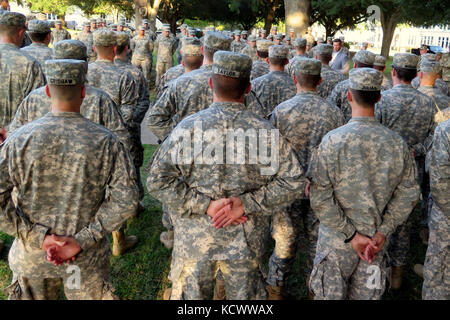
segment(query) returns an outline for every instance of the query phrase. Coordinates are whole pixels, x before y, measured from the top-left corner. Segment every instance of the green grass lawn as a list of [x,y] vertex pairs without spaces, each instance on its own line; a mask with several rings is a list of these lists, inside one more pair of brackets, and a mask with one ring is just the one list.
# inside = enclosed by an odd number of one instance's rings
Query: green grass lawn
[[[159,240],[160,233],[165,230],[161,222],[161,204],[146,193],[144,200],[146,211],[128,223],[127,234],[139,236],[139,244],[134,250],[122,256],[111,258],[111,279],[116,289],[116,293],[123,299],[161,299],[165,288],[169,287],[170,283],[167,279],[170,266],[170,260],[171,252],[162,245]],[[415,227],[413,231],[410,262],[404,273],[404,287],[398,292],[387,292],[383,299],[394,300],[420,299],[422,280],[413,273],[412,266],[416,263],[423,263],[426,249],[418,237],[419,229],[418,225],[420,210],[418,206],[413,214]],[[307,299],[307,293],[304,268],[305,264],[304,241],[300,240],[300,246],[287,287],[290,299]],[[7,250],[11,244],[12,238],[0,233],[1,238],[6,240],[7,248],[2,252],[0,260],[0,299],[6,299],[3,289],[8,286],[11,280],[11,273],[6,262],[7,256]],[[145,151],[144,166],[141,170],[143,184],[145,185],[147,174],[144,168],[148,163],[157,146],[144,145]],[[267,262],[273,247],[273,241],[270,241],[265,258]]]

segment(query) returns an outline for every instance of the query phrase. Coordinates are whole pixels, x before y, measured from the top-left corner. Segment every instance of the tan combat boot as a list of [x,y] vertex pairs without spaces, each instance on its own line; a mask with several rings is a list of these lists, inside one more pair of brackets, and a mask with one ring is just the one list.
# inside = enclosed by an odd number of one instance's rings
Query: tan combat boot
[[284,287],[278,286],[274,286],[268,285],[266,289],[267,289],[268,295],[268,300],[283,300],[282,289]]
[[171,293],[172,289],[170,288],[166,288],[168,289],[165,289],[163,296],[163,300],[170,300]]
[[138,241],[137,237],[133,235],[131,236],[125,236],[123,229],[118,231],[116,231],[112,232],[113,238],[113,247],[112,254],[115,256],[119,256],[126,252],[128,250],[135,247]]
[[424,266],[421,264],[415,264],[413,269],[415,273],[419,276],[423,278]]
[[399,290],[402,285],[402,279],[403,267],[401,266],[396,266],[398,267],[393,266],[392,269],[391,284],[391,288],[395,290]]
[[174,232],[173,230],[169,230],[169,231],[162,232],[160,236],[160,240],[167,249],[172,249],[174,245]]
[[220,279],[217,279],[216,277],[216,283],[214,289],[214,293],[213,300],[226,300],[225,283],[225,281]]

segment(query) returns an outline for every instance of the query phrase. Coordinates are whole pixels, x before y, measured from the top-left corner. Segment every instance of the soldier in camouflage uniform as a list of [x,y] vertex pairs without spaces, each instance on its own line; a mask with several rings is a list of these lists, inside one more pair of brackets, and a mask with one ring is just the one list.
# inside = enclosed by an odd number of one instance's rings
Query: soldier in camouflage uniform
[[25,16],[19,13],[11,12],[5,12],[0,17],[0,33],[2,40],[0,40],[0,97],[1,101],[0,106],[0,140],[3,141],[8,127],[14,116],[19,105],[26,96],[33,90],[45,85],[45,79],[38,61],[18,49],[22,42],[26,28],[25,25]]
[[[434,116],[436,112],[436,108],[433,102],[430,98],[413,88],[411,84],[412,79],[416,76],[419,57],[413,54],[407,53],[399,53],[394,56],[393,64],[392,77],[394,86],[393,89],[383,92],[382,98],[376,107],[375,112],[376,117],[383,125],[396,132],[403,138],[409,147],[413,150],[418,170],[418,177],[422,192],[422,206],[426,206],[429,193],[426,189],[427,178],[425,172],[425,155],[431,141],[434,130]],[[406,264],[410,245],[410,236],[412,225],[411,219],[408,219],[405,223],[401,225],[391,237],[389,251],[392,261],[392,289],[398,289],[401,287],[403,266]]]
[[201,51],[201,44],[199,39],[195,37],[196,38],[185,37],[182,41],[181,53],[182,55],[182,63],[168,70],[163,76],[160,81],[156,94],[156,101],[160,98],[168,83],[184,74],[198,69],[202,66],[203,60],[203,55]]
[[180,28],[180,30],[181,32],[176,36],[177,40],[177,44],[176,55],[178,64],[181,64],[182,58],[181,52],[180,52],[182,45],[182,40],[186,37],[188,37],[187,31],[188,25],[186,24],[182,24]]
[[387,78],[385,74],[383,72],[385,71],[386,67],[386,58],[380,55],[376,55],[374,63],[373,68],[383,73],[383,80],[382,87],[382,91],[384,91],[392,89],[393,85],[391,80]]
[[[321,77],[321,63],[317,60],[305,58],[295,64],[294,80],[297,87],[297,95],[291,99],[284,102],[275,108],[270,117],[270,122],[279,130],[281,135],[286,139],[296,153],[302,168],[306,172],[309,164],[312,152],[320,143],[326,133],[343,125],[344,119],[342,112],[336,107],[330,104],[318,94],[318,87]],[[270,285],[268,289],[270,295],[279,297],[286,282],[286,276],[295,258],[300,226],[302,219],[307,241],[307,274],[310,275],[316,250],[319,222],[311,209],[308,196],[302,193],[301,200],[297,200],[287,211],[278,213],[273,217],[272,226],[273,230],[272,235],[276,242],[275,249],[270,259],[269,266],[269,275],[267,281]]]
[[130,48],[133,52],[131,63],[140,69],[144,75],[147,81],[149,87],[150,80],[153,61],[153,43],[150,38],[145,36],[145,29],[142,25],[139,29],[139,34],[132,39],[130,44]]
[[301,38],[297,38],[294,44],[294,50],[291,50],[288,56],[290,60],[288,65],[285,67],[286,71],[290,76],[294,76],[294,72],[293,65],[300,59],[309,57],[306,54],[306,45],[307,43],[305,39]]
[[254,62],[253,61],[251,76],[251,80],[253,80],[269,73],[270,69],[268,61],[268,57],[269,49],[272,45],[273,47],[273,42],[268,40],[261,40],[257,41],[257,55],[258,59]]
[[241,42],[245,45],[247,44],[248,38],[248,32],[247,30],[243,30],[241,33]]
[[318,87],[318,92],[321,97],[327,100],[336,85],[341,82],[345,80],[345,76],[341,73],[332,69],[329,65],[332,57],[333,47],[332,45],[320,44],[315,47],[315,56],[314,58],[321,61],[322,65],[321,75],[322,81]]
[[257,52],[256,41],[257,41],[255,36],[251,35],[248,39],[248,42],[246,46],[242,49],[240,53],[244,54],[250,57],[252,60],[254,62],[258,60]]
[[84,43],[87,49],[88,56],[89,58],[88,62],[94,62],[96,58],[96,54],[94,50],[93,49],[93,34],[91,31],[91,26],[89,22],[85,22],[84,24],[84,28],[83,32],[78,33],[76,37],[76,40],[78,40]]
[[324,44],[324,41],[322,37],[318,37],[317,42],[317,43],[314,47],[313,46],[309,52],[309,58],[316,58],[314,57],[318,54],[316,52],[318,45],[323,44]]
[[277,34],[274,38],[274,44],[277,45],[283,45],[283,38],[282,34]]
[[149,23],[148,19],[143,19],[142,22],[142,26],[146,27],[145,28],[145,34],[152,42],[156,41],[157,37],[156,33],[150,29],[149,24]]
[[52,45],[53,45],[62,40],[72,39],[70,34],[67,30],[62,28],[62,23],[61,21],[57,21],[55,24],[55,30],[52,31],[52,39],[51,41]]
[[[437,61],[425,59],[422,58],[420,65],[419,80],[420,78],[420,86],[418,90],[432,99],[434,103],[436,112],[443,112],[450,108],[450,100],[449,96],[445,95],[442,91],[435,87],[435,84],[441,71],[441,67],[439,62]],[[436,119],[435,118],[436,122],[441,122],[449,119],[446,119]]]
[[[1,209],[0,230],[16,237],[9,254],[9,264],[13,274],[12,284],[6,290],[10,299],[28,300],[57,299],[62,283],[67,299],[117,299],[109,279],[109,264],[110,248],[106,235],[118,227],[135,214],[138,200],[135,172],[127,151],[120,141],[107,129],[86,119],[79,112],[85,90],[86,62],[77,60],[48,60],[44,66],[52,108],[50,112],[42,118],[24,126],[10,135],[2,147],[0,155],[1,193],[0,203]],[[80,281],[78,286],[71,281],[72,272],[68,273],[66,267],[58,265],[76,258],[75,266],[79,268]],[[13,188],[18,190],[17,208],[11,196]]]
[[380,299],[385,289],[389,271],[386,256],[386,240],[395,229],[405,221],[418,200],[419,194],[419,187],[416,181],[416,168],[409,147],[399,135],[383,126],[374,117],[374,105],[380,98],[382,75],[379,71],[369,68],[359,68],[350,70],[350,80],[348,98],[352,108],[352,118],[349,123],[328,133],[323,139],[319,147],[312,157],[308,175],[311,179],[310,205],[320,222],[317,250],[309,286],[317,299],[340,299],[375,300]]
[[[348,79],[337,84],[331,93],[329,97],[329,101],[341,109],[347,122],[351,119],[351,108],[349,103],[347,99],[347,95],[349,83]],[[353,59],[354,65],[353,67],[356,68],[365,67],[372,68],[375,60],[376,55],[370,51],[362,50],[355,54]]]
[[[301,168],[292,150],[283,138],[270,143],[269,148],[279,147],[279,170],[261,173],[262,165],[222,163],[220,159],[209,164],[197,163],[181,164],[172,158],[170,153],[180,151],[181,145],[178,135],[185,133],[190,136],[198,124],[202,124],[202,130],[215,130],[222,138],[230,129],[239,130],[267,130],[278,133],[272,125],[248,110],[244,104],[244,97],[250,90],[251,58],[237,53],[219,51],[215,53],[212,71],[212,84],[215,96],[212,106],[183,120],[164,142],[154,158],[147,183],[150,194],[165,204],[174,215],[175,241],[170,276],[173,285],[170,299],[210,299],[213,293],[213,284],[218,272],[222,273],[225,283],[227,299],[236,300],[266,299],[261,270],[262,257],[269,232],[270,216],[282,207],[292,202],[305,186],[305,179]],[[207,148],[215,143],[209,141],[200,141]],[[217,146],[221,151],[225,146],[222,141]],[[249,149],[245,147],[244,156],[249,156]],[[224,173],[211,176],[211,172]],[[204,43],[208,45],[208,33]]]
[[234,39],[232,43],[231,44],[231,51],[234,52],[238,53],[242,51],[245,46],[245,45],[241,40],[241,33],[239,30],[235,30],[234,33]]
[[176,49],[176,42],[174,38],[170,36],[170,27],[164,25],[162,35],[156,40],[154,49],[157,55],[156,70],[157,74],[156,79],[156,86],[158,86],[160,79],[173,65],[173,55]]
[[[449,95],[447,83],[438,77],[435,81],[434,87],[439,90],[440,90],[442,94],[447,95]],[[428,53],[421,55],[420,61],[426,60],[437,61],[437,55],[435,54]],[[418,76],[414,79],[413,80],[411,84],[412,84],[413,88],[418,89],[420,85],[420,79]]]
[[[138,86],[137,91],[139,97],[137,107],[134,114],[133,119],[129,128],[131,134],[133,146],[133,158],[138,178],[140,181],[140,169],[143,164],[144,149],[143,149],[141,141],[141,124],[150,105],[148,82],[144,74],[136,67],[129,62],[127,56],[130,45],[130,37],[128,33],[124,32],[117,32],[117,44],[116,55],[113,63],[125,72],[129,72],[133,77]],[[144,192],[142,187],[140,194],[140,204],[139,211],[144,211],[145,209],[142,203]]]
[[91,28],[90,29],[92,33],[96,31],[97,29],[97,21],[96,19],[92,19],[90,20],[90,24]]
[[252,80],[252,87],[255,92],[257,97],[262,103],[265,115],[268,116],[277,105],[295,96],[297,92],[296,86],[292,78],[285,71],[285,66],[289,61],[287,58],[289,51],[284,45],[274,45],[269,48],[270,73]]
[[423,274],[424,278],[422,297],[425,300],[450,300],[450,275],[449,271],[450,261],[450,240],[449,236],[450,228],[449,214],[450,210],[450,199],[448,195],[450,187],[450,119],[439,125],[435,131],[433,143],[430,153],[430,180],[433,203],[430,215],[429,226],[430,232]]
[[30,37],[32,41],[32,44],[21,49],[21,51],[25,52],[31,56],[35,59],[42,65],[47,60],[52,59],[52,50],[48,46],[51,40],[51,32],[50,27],[47,21],[36,20],[28,21],[28,32]]
[[[129,148],[131,144],[130,135],[117,107],[112,99],[104,91],[85,84],[86,90],[86,95],[80,108],[80,112],[83,116],[92,121],[103,126],[115,134],[124,145]],[[32,91],[21,103],[18,108],[14,118],[10,125],[10,132],[14,131],[26,124],[44,116],[50,111],[51,102],[46,92],[46,87],[44,86]],[[85,46],[82,42],[75,40],[63,40],[54,45],[53,54],[54,59],[71,59],[87,61],[87,51]]]
[[[98,56],[96,61],[89,64],[89,68],[87,78],[90,85],[103,90],[109,95],[118,107],[121,114],[131,136],[133,136],[132,128],[134,127],[135,123],[139,123],[140,110],[138,109],[139,97],[139,87],[131,73],[120,68],[114,64],[114,48],[117,48],[117,37],[116,33],[105,29],[94,32],[93,38],[94,48]],[[124,227],[121,227],[117,232],[113,232],[113,255],[120,255],[137,244],[137,237],[133,236],[125,236]],[[139,164],[139,151],[141,147],[140,141],[136,146],[134,143],[130,147],[130,153],[136,168]],[[139,187],[139,193],[142,198],[144,191],[140,178],[140,174],[137,170],[137,183]]]

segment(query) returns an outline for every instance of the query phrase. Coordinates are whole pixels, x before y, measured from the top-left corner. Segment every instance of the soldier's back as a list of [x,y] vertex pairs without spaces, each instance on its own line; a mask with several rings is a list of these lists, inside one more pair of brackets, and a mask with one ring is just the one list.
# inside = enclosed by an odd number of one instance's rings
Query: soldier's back
[[334,70],[330,67],[326,65],[322,65],[321,78],[322,76],[322,82],[318,87],[318,91],[321,97],[326,99],[327,98],[331,95],[331,93],[338,83],[339,83],[345,80],[345,76],[341,73]]
[[258,60],[253,63],[251,74],[251,80],[253,80],[262,76],[269,73],[270,72],[270,68],[268,63],[264,61]]
[[347,122],[351,119],[352,110],[351,112],[351,107],[348,101],[347,97],[347,93],[349,89],[349,81],[347,78],[346,80],[339,82],[332,91],[328,98],[330,103],[333,104],[339,108],[343,112],[345,119],[346,123]]
[[46,60],[50,60],[53,56],[53,52],[51,48],[44,44],[34,43],[30,45],[20,49],[21,51],[25,52],[39,62],[41,66],[45,63]]

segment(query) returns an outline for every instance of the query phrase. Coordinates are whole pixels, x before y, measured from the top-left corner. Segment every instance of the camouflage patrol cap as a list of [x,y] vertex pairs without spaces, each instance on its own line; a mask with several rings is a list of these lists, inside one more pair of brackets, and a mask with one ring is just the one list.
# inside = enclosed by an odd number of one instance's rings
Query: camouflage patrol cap
[[307,40],[303,38],[296,38],[295,42],[295,46],[301,48],[305,48],[307,44]]
[[205,47],[211,50],[215,50],[217,51],[222,50],[229,51],[230,49],[231,43],[233,40],[232,38],[225,35],[219,32],[215,31],[210,31],[206,33],[204,40],[204,47]]
[[376,55],[373,53],[369,51],[365,50],[359,50],[355,55],[353,59],[353,61],[355,61],[368,65],[373,65],[375,60]]
[[241,32],[241,35],[248,35],[248,31],[245,30]]
[[49,23],[47,21],[39,20],[32,20],[28,22],[28,30],[33,33],[42,33],[40,34],[50,33],[51,31]]
[[420,50],[428,50],[428,49],[427,45],[421,45],[420,48]]
[[86,22],[84,22],[83,25],[85,27],[90,27],[90,22],[88,21]]
[[5,25],[9,26],[26,28],[26,18],[23,14],[16,12],[11,12],[7,11],[0,15],[0,25]]
[[349,88],[351,89],[365,91],[381,91],[381,89],[383,78],[383,74],[377,70],[370,68],[357,68],[350,70],[349,77]]
[[240,36],[241,35],[241,31],[240,30],[236,30],[233,32],[235,36]]
[[373,65],[376,66],[381,67],[385,67],[386,63],[386,58],[384,56],[380,55],[376,55],[375,60]]
[[258,41],[257,42],[257,51],[264,52],[269,52],[269,48],[274,45],[272,41],[266,40],[260,40]]
[[323,43],[324,41],[325,40],[321,37],[318,37],[317,40],[318,43]]
[[143,19],[142,22],[142,24],[149,24],[149,23],[148,19]]
[[273,30],[277,31],[278,30],[277,26],[273,26],[272,29]]
[[397,68],[410,69],[412,70],[417,68],[420,58],[420,57],[414,54],[408,53],[398,53],[394,55],[394,56],[392,65]]
[[130,37],[129,37],[128,33],[124,32],[117,32],[117,45],[122,47],[128,45],[129,45],[130,41]]
[[437,55],[435,54],[430,53],[426,53],[426,54],[421,55],[420,59],[422,60],[426,59],[427,60],[433,61],[437,61]]
[[187,29],[188,27],[188,25],[186,24],[182,24],[180,28],[181,29]]
[[84,60],[88,58],[86,45],[82,42],[78,40],[62,40],[53,45],[53,59],[65,59]]
[[441,65],[439,61],[432,60],[426,59],[422,59],[420,63],[420,67],[419,70],[423,72],[425,72],[436,73],[436,74],[440,73],[441,69]]
[[95,19],[91,19],[90,22],[92,24],[97,24],[97,20]]
[[195,38],[186,38],[182,40],[182,45],[181,52],[183,57],[192,56],[202,56],[201,43],[201,42],[198,38],[194,37]]
[[248,38],[248,41],[252,42],[256,42],[257,40],[256,36],[252,35],[251,34]]
[[322,64],[319,60],[308,58],[304,58],[298,60],[294,63],[293,68],[296,74],[315,75],[320,75],[321,73]]
[[294,33],[295,31],[295,29],[294,28],[290,28],[289,31],[289,33]]
[[162,31],[166,32],[170,32],[170,25],[164,24],[162,28]]
[[362,44],[363,48],[364,46],[367,47],[368,46],[368,42],[363,42]]
[[267,34],[267,31],[264,29],[262,29],[261,32],[263,34]]
[[145,31],[146,30],[144,26],[141,26],[137,29],[140,31]]
[[334,39],[330,36],[328,37],[327,38],[327,43],[328,41],[332,42],[333,40]]
[[282,34],[277,34],[275,37],[276,40],[282,40],[283,38]]
[[113,31],[102,29],[103,30],[98,30],[94,32],[93,37],[93,42],[94,46],[101,46],[106,47],[113,46],[117,44],[117,36],[115,32]]
[[59,21],[59,20],[55,22],[55,25],[62,25],[62,21]]
[[333,50],[333,46],[329,44],[318,44],[315,50],[316,54],[324,56],[332,56]]
[[252,67],[252,60],[248,56],[238,53],[226,51],[219,51],[214,54],[212,70],[214,74],[222,75],[227,77],[236,78],[249,78],[251,73]]
[[275,58],[286,59],[288,56],[289,52],[289,48],[283,45],[274,45],[269,48],[269,58]]
[[291,41],[291,37],[289,35],[285,37],[286,42],[287,41]]
[[78,85],[82,85],[86,82],[86,78],[87,66],[86,62],[80,60],[66,59],[61,59],[59,60],[47,60],[44,65],[44,73],[46,78],[49,85],[68,86]]

